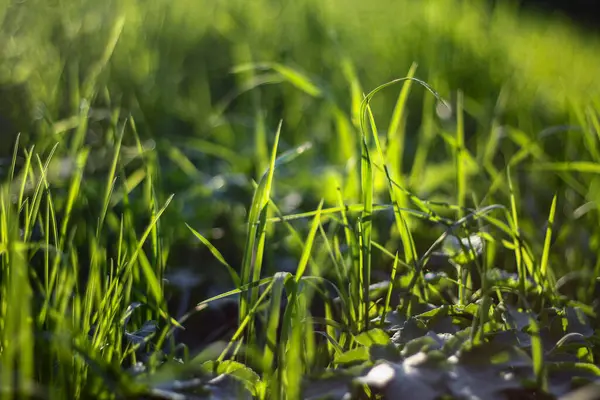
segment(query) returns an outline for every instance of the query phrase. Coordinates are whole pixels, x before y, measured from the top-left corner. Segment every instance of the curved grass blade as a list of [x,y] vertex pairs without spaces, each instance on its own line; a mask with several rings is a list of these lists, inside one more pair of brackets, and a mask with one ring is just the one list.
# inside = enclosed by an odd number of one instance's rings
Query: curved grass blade
[[239,287],[241,285],[241,281],[239,276],[233,267],[226,261],[221,253],[202,235],[186,223],[186,225],[188,228],[194,235],[199,240],[206,246],[213,255],[220,263],[226,267],[231,277],[235,287]]

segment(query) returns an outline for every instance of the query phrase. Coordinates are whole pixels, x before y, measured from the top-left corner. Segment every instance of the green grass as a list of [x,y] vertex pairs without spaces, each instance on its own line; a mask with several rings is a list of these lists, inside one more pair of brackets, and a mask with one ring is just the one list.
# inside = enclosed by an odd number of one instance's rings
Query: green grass
[[600,379],[598,320],[600,221],[600,116],[599,39],[558,20],[527,14],[503,4],[492,10],[481,1],[270,1],[113,1],[64,1],[56,3],[33,1],[1,5],[0,110],[3,139],[0,156],[0,394],[1,398],[148,399],[226,398],[292,399],[303,398],[441,398],[556,398]]

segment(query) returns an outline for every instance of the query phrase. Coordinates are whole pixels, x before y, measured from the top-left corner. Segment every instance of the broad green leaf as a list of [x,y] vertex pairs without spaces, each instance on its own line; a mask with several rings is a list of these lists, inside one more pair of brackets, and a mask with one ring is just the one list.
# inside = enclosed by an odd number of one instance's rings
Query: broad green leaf
[[363,346],[369,347],[375,344],[382,345],[386,345],[391,343],[391,339],[390,339],[389,335],[382,330],[378,328],[374,328],[355,336],[355,340]]
[[361,363],[370,360],[369,348],[362,346],[357,348],[347,351],[334,357],[334,364],[350,364]]

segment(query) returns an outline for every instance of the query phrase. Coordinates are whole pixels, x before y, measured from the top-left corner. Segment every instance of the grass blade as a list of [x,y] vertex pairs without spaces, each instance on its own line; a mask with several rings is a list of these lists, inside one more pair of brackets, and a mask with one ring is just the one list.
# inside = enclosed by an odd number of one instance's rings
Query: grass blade
[[557,199],[556,193],[553,198],[548,218],[543,250],[540,266],[540,270],[542,278],[546,280],[547,286],[549,288],[554,288],[556,284],[554,284],[548,280],[549,269],[548,268],[548,263],[552,238],[553,227],[556,209]]
[[198,240],[206,246],[213,255],[220,263],[226,267],[231,277],[235,287],[240,287],[241,281],[239,276],[233,267],[226,261],[221,253],[202,235],[186,223],[187,228],[191,231]]
[[[137,246],[127,263],[129,266],[133,266],[136,262],[142,251],[142,249],[148,237],[154,229],[159,219],[169,205],[175,195],[172,194],[154,216],[138,242]],[[162,286],[155,272],[147,263],[141,262],[140,265],[144,274],[150,292],[159,305],[162,303]]]
[[[362,200],[364,207],[361,217],[358,224],[359,230],[359,270],[358,274],[359,282],[359,310],[359,332],[363,329],[368,329],[369,321],[368,312],[370,279],[371,273],[371,244],[373,209],[373,177],[372,164],[367,143],[366,131],[362,131],[361,176],[361,184]],[[376,131],[373,135],[376,136]]]
[[[262,254],[257,254],[257,250],[263,248],[265,238],[262,234],[259,239],[259,220],[260,216],[265,214],[264,211],[270,196],[276,162],[278,145],[281,132],[282,122],[280,122],[277,129],[271,155],[269,168],[262,177],[258,187],[255,192],[252,202],[248,219],[247,236],[242,264],[241,283],[246,284],[252,281],[256,281],[260,276],[261,266],[256,263],[256,259],[262,259]],[[251,289],[246,296],[240,296],[240,322],[245,320],[258,294],[255,290]]]
[[[400,125],[405,123],[406,111],[406,104],[411,88],[414,76],[417,69],[417,64],[413,63],[410,68],[403,84],[396,103],[389,126],[387,134],[387,149],[386,153],[389,167],[401,185],[403,182],[403,170],[404,152],[406,148],[405,137],[405,128]],[[404,201],[399,198],[399,204],[404,205]]]
[[323,205],[323,200],[321,200],[314,218],[311,224],[310,230],[307,238],[304,244],[304,248],[301,257],[296,273],[295,280],[297,283],[302,278],[307,267],[313,245],[315,238],[317,230],[320,225],[320,211]]

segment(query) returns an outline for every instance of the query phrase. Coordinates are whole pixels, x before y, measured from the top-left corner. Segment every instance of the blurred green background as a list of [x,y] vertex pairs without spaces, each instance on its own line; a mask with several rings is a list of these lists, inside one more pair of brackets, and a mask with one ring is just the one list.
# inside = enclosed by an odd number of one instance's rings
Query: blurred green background
[[[240,263],[244,242],[246,213],[254,188],[252,183],[265,169],[277,124],[283,120],[281,152],[310,141],[312,149],[277,171],[274,201],[285,215],[314,209],[321,198],[333,206],[339,186],[347,203],[359,202],[357,112],[361,95],[390,80],[406,76],[414,64],[416,77],[428,83],[452,107],[448,110],[422,87],[414,83],[402,121],[403,141],[395,144],[404,186],[421,197],[455,204],[456,174],[450,137],[455,133],[457,92],[464,93],[466,146],[473,157],[468,169],[468,205],[508,202],[506,183],[501,176],[508,161],[524,148],[530,148],[515,165],[520,211],[527,216],[521,228],[528,239],[541,247],[545,219],[554,193],[560,193],[559,222],[565,226],[555,243],[556,262],[562,269],[593,268],[600,240],[596,216],[574,214],[583,204],[600,202],[600,181],[592,174],[539,172],[535,162],[597,161],[596,127],[600,97],[600,38],[559,17],[548,17],[504,3],[448,0],[408,1],[306,0],[300,1],[248,0],[142,0],[34,0],[22,1],[2,0],[0,42],[0,154],[6,167],[19,131],[22,145],[47,154],[58,141],[52,177],[59,192],[70,175],[73,158],[83,143],[92,150],[81,197],[72,220],[80,228],[75,242],[85,247],[86,224],[92,224],[109,166],[119,128],[125,129],[122,180],[131,191],[130,207],[142,228],[148,219],[149,197],[144,195],[145,162],[154,165],[153,181],[157,198],[163,201],[172,193],[176,194],[161,224],[169,271],[184,267],[201,276],[198,299],[228,288],[228,275],[190,233],[185,223],[204,233],[235,267]],[[285,269],[300,252],[283,236],[272,235],[266,272]],[[395,86],[378,94],[371,103],[383,137],[401,87]],[[417,224],[413,229],[421,247],[430,244],[440,232]],[[382,237],[390,250],[398,247],[397,236]],[[385,180],[380,178],[377,186],[385,192]],[[114,216],[123,206],[115,202]],[[566,126],[585,126],[583,132]],[[139,139],[132,133],[133,120]]]

